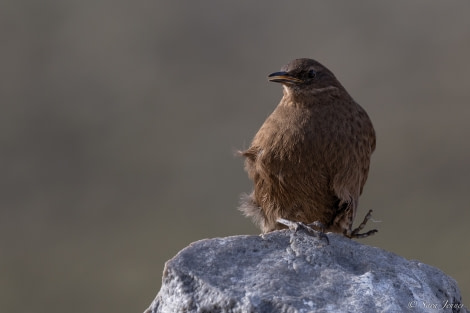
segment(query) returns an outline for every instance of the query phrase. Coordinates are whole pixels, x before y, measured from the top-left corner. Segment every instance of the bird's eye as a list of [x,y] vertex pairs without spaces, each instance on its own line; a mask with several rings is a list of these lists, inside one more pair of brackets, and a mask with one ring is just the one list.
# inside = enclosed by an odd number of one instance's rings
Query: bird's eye
[[309,70],[308,73],[308,77],[311,78],[315,78],[317,73],[316,72],[316,71],[312,69],[313,70]]

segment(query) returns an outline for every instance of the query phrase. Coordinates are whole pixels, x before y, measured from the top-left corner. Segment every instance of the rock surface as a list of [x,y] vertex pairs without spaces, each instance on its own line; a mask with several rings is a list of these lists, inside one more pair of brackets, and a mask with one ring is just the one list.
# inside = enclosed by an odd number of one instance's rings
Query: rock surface
[[463,306],[456,282],[438,269],[416,261],[410,261],[381,249],[365,245],[336,234],[328,234],[330,245],[325,240],[310,236],[302,230],[295,233],[289,229],[258,236],[238,236],[197,241],[181,251],[165,265],[162,288],[146,313],[169,312],[257,312],[261,313],[286,312],[292,313],[325,312],[469,312]]

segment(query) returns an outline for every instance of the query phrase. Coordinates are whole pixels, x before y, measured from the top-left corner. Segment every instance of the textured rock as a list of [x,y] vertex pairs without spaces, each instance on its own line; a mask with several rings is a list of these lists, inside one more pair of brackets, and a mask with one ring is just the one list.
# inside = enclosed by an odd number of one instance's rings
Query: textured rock
[[295,234],[288,229],[259,236],[240,236],[203,240],[193,243],[181,251],[165,265],[162,288],[146,312],[270,312],[425,312],[468,312],[461,303],[461,296],[455,281],[437,269],[417,261],[410,261],[381,249],[364,245],[336,234],[328,234],[330,244],[306,234],[302,229]]

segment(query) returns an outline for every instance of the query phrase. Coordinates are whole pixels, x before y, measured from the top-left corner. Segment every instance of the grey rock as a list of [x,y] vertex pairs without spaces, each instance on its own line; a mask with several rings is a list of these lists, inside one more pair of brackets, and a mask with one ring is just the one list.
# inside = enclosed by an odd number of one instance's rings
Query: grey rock
[[191,244],[166,263],[164,271],[162,287],[146,313],[173,312],[270,312],[308,313],[312,312],[468,312],[463,305],[456,282],[438,269],[414,260],[408,260],[378,248],[365,245],[336,234],[328,233],[329,245],[322,239],[310,236],[304,231],[282,230],[259,236],[239,236],[202,240]]

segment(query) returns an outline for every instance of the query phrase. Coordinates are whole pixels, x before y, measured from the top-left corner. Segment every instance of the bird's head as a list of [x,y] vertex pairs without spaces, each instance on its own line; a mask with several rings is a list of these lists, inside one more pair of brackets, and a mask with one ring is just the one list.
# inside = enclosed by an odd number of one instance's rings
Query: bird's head
[[268,76],[269,81],[283,83],[286,93],[302,94],[306,96],[321,93],[325,91],[342,89],[341,85],[332,72],[315,60],[304,58],[296,59],[281,68],[281,71],[273,73]]

